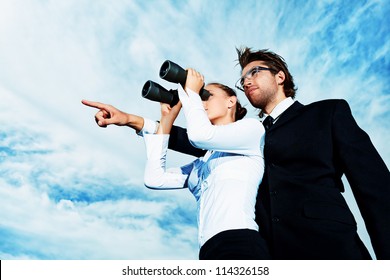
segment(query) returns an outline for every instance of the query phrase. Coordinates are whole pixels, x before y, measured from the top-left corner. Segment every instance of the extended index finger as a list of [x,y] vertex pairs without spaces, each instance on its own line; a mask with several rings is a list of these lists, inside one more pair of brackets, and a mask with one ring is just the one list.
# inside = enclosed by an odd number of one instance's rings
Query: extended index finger
[[80,102],[85,105],[91,107],[99,109],[105,109],[106,111],[107,105],[99,102],[96,102],[87,100],[83,100]]

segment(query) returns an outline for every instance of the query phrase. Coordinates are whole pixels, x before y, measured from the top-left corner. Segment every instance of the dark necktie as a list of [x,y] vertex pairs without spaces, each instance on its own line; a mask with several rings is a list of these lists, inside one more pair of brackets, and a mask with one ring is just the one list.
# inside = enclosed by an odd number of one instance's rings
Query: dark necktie
[[271,127],[273,124],[274,120],[270,115],[266,117],[263,122],[263,126],[264,126],[266,131],[268,131]]

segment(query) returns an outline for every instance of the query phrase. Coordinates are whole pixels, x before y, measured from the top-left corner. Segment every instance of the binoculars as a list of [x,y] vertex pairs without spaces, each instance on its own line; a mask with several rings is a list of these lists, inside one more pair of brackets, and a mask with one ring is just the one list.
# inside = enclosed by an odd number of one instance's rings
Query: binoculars
[[[168,90],[163,87],[157,83],[149,80],[144,84],[142,91],[142,97],[146,98],[150,100],[164,103],[168,104],[172,107],[178,103],[179,99],[177,90]],[[160,78],[173,83],[180,83],[184,88],[186,81],[187,75],[187,71],[178,65],[171,61],[167,60],[161,66],[159,74]],[[202,87],[200,91],[200,96],[202,100],[206,100],[210,97],[210,93]]]

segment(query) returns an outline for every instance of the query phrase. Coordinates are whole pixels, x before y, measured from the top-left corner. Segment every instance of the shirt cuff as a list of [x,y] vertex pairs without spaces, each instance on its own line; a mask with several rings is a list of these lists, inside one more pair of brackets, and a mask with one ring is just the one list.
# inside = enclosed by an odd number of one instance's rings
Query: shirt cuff
[[140,136],[142,136],[146,134],[154,134],[157,132],[159,125],[159,123],[155,121],[145,118],[144,119],[144,125],[141,131],[140,131],[136,133]]

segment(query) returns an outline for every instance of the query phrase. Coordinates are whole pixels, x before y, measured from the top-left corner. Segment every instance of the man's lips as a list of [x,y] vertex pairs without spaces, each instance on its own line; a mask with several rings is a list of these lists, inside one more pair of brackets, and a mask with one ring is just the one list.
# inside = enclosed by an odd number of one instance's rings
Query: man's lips
[[248,88],[245,90],[246,95],[250,95],[258,88],[254,86],[252,86]]

